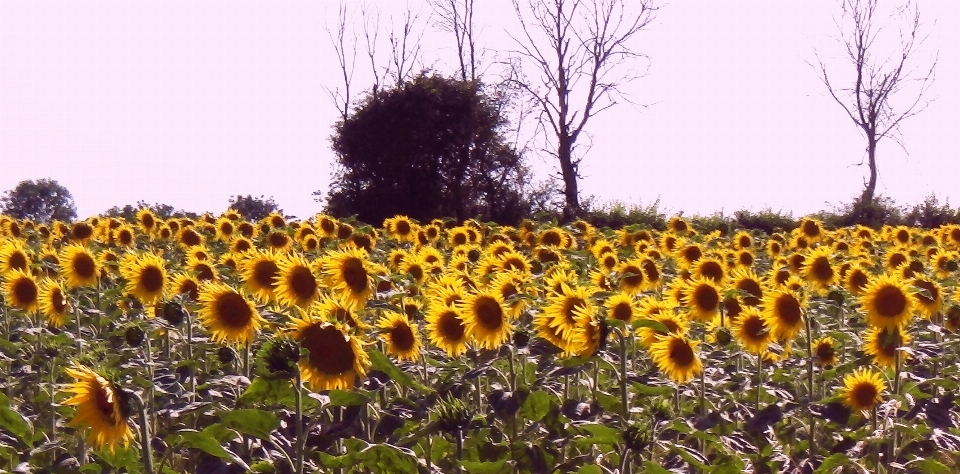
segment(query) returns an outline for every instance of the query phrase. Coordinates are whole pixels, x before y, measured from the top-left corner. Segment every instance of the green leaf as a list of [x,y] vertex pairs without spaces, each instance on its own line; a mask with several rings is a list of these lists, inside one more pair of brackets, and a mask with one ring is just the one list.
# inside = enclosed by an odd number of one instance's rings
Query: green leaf
[[241,433],[256,437],[262,439],[269,439],[271,433],[280,427],[280,421],[278,416],[271,412],[255,409],[238,409],[218,413],[224,425]]
[[580,425],[579,428],[591,434],[590,436],[575,439],[575,442],[593,444],[621,444],[623,440],[619,430],[608,426],[593,423]]
[[[18,412],[10,408],[6,403],[0,404],[0,428],[3,428],[13,434],[27,445],[32,445],[32,439],[33,427],[30,421],[24,417]],[[0,402],[7,402],[5,396]]]
[[583,466],[577,470],[577,474],[603,474],[602,469],[598,466],[594,464],[589,464]]
[[909,468],[909,472],[917,472],[921,474],[949,474],[955,471],[940,462],[933,459],[919,459],[915,462],[908,463]]
[[[283,405],[288,408],[295,409],[296,405],[296,394],[292,384],[288,381],[282,380],[267,380],[260,377],[255,377],[252,382],[240,396],[240,401],[243,406]],[[314,399],[304,396],[302,398],[303,410],[306,412],[319,407],[319,403]]]
[[643,469],[639,471],[650,474],[673,474],[661,466],[660,464],[653,461],[645,461],[643,465]]
[[409,472],[417,472],[417,458],[411,450],[399,448],[389,444],[377,444],[368,446],[359,453],[358,458],[362,464],[372,472],[388,473]]
[[330,405],[337,406],[352,406],[365,405],[370,401],[370,397],[363,393],[354,391],[332,390],[328,393]]
[[824,459],[820,467],[815,472],[815,474],[827,474],[832,472],[836,469],[851,463],[849,457],[843,453],[836,453]]
[[223,459],[232,461],[249,470],[249,467],[234,453],[224,448],[217,439],[208,433],[199,432],[194,430],[185,429],[180,431],[174,435],[171,444],[191,448],[199,449],[209,454]]
[[629,385],[630,387],[635,394],[647,396],[664,396],[673,394],[674,388],[667,386],[654,386],[635,383]]
[[545,392],[539,391],[531,391],[519,411],[519,416],[530,421],[535,422],[539,421],[548,413],[550,406],[550,395]]
[[650,319],[639,319],[632,322],[631,325],[634,330],[644,327],[650,328],[660,333],[664,334],[668,334],[672,331],[665,325],[662,322]]
[[504,459],[499,461],[487,461],[483,462],[479,461],[471,461],[465,460],[461,461],[461,465],[467,473],[474,474],[498,474],[510,471],[508,467],[508,461]]
[[377,349],[372,348],[367,351],[371,361],[371,366],[373,370],[378,370],[384,372],[393,380],[403,386],[413,387],[419,391],[424,392],[433,392],[433,390],[418,382],[409,375],[396,366],[387,356]]

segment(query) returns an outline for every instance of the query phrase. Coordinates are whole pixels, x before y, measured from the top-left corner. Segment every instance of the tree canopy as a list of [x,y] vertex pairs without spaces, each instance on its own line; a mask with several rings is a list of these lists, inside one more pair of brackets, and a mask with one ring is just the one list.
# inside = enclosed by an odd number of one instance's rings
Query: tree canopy
[[264,218],[273,212],[284,213],[274,201],[273,197],[267,198],[263,196],[257,197],[250,195],[242,196],[231,196],[228,207],[237,211],[246,219],[254,222]]
[[518,152],[507,143],[501,132],[507,122],[501,113],[505,102],[484,94],[481,83],[453,79],[435,75],[422,74],[396,87],[368,94],[348,118],[337,123],[331,140],[337,163],[326,204],[328,213],[339,216],[356,215],[364,222],[378,222],[400,213],[422,221],[438,217],[477,218],[504,223],[517,221],[529,210],[522,193],[527,171]]
[[31,180],[22,181],[12,190],[6,191],[0,199],[0,212],[19,219],[30,219],[34,221],[48,223],[54,220],[71,221],[77,217],[77,211],[71,193],[54,179],[40,179],[35,181]]

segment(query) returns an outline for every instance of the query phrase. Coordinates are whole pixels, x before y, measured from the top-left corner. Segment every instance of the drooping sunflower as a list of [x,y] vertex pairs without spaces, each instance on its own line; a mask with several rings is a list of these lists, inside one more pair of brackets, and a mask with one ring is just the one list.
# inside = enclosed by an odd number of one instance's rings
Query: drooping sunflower
[[77,381],[67,385],[63,391],[74,395],[63,404],[76,406],[76,413],[69,426],[76,428],[89,428],[88,441],[96,448],[107,447],[112,453],[116,446],[122,444],[127,447],[134,438],[133,432],[127,421],[132,412],[127,395],[114,384],[90,369],[81,365],[76,365],[65,370],[68,375]]
[[479,347],[487,349],[497,349],[508,340],[513,331],[513,327],[501,296],[497,292],[481,290],[469,294],[459,303],[457,308],[463,317],[467,332],[474,340]]
[[3,288],[6,305],[11,307],[18,308],[28,313],[33,313],[37,311],[39,307],[39,287],[36,280],[32,275],[21,270],[12,270],[3,275]]
[[241,345],[250,343],[265,321],[260,315],[252,302],[240,292],[221,282],[207,282],[202,285],[199,296],[202,306],[198,314],[198,320],[210,331],[212,340],[219,342]]
[[167,284],[166,264],[163,258],[153,253],[146,253],[139,256],[130,255],[121,260],[120,267],[120,273],[127,281],[124,292],[133,295],[142,301],[145,305],[152,304],[163,297]]
[[783,288],[767,292],[762,301],[762,315],[773,336],[780,340],[787,341],[792,341],[804,325],[804,313],[806,306],[806,299],[798,293],[789,289]]
[[733,332],[738,341],[752,354],[761,354],[766,351],[770,343],[774,341],[774,336],[769,329],[764,319],[757,308],[753,307],[747,307],[739,316],[733,324]]
[[39,292],[39,309],[46,318],[50,326],[57,327],[62,327],[66,317],[70,309],[66,294],[61,284],[57,280],[47,279],[40,283]]
[[907,284],[899,278],[889,274],[884,274],[872,279],[858,299],[869,325],[878,327],[891,329],[906,325],[912,317],[915,302]]
[[704,322],[709,321],[719,314],[719,310],[721,301],[719,289],[714,281],[701,277],[689,280],[685,285],[686,289],[682,305],[686,306],[690,319]]
[[96,256],[85,246],[78,244],[71,244],[62,248],[59,259],[60,263],[59,274],[65,281],[68,288],[87,287],[96,286],[100,273],[100,265]]
[[410,322],[406,315],[392,311],[385,311],[381,319],[377,322],[377,326],[380,330],[380,338],[386,346],[386,353],[395,356],[399,360],[416,361],[420,356],[421,343],[417,325]]
[[869,327],[863,336],[864,352],[872,357],[873,363],[879,366],[887,368],[895,367],[896,361],[897,353],[900,352],[901,361],[909,359],[909,353],[899,350],[903,347],[908,347],[912,339],[908,333],[900,328],[894,328],[890,329],[877,327]]
[[433,345],[443,350],[451,357],[457,357],[466,352],[469,339],[463,319],[455,307],[441,304],[436,304],[430,306],[425,319],[428,338]]
[[239,272],[245,287],[260,303],[267,303],[275,300],[278,280],[280,272],[279,262],[281,255],[271,250],[263,251],[255,249],[247,253],[241,263]]
[[367,261],[367,255],[365,251],[354,248],[346,248],[342,250],[332,251],[321,260],[321,266],[329,288],[343,295],[353,304],[358,307],[363,307],[368,299],[372,296],[376,287],[372,275],[374,269],[371,263]]
[[297,306],[306,309],[319,298],[320,284],[308,262],[300,254],[288,254],[280,259],[275,284],[275,292],[277,301],[282,305],[289,307]]
[[866,412],[871,410],[883,400],[882,394],[887,388],[881,374],[869,368],[861,367],[844,377],[844,387],[840,389],[840,396],[844,405],[855,411]]
[[308,354],[301,357],[298,364],[303,378],[314,391],[335,390],[352,390],[357,378],[364,378],[370,366],[370,360],[363,348],[363,343],[359,337],[351,334],[344,325],[323,321],[306,314],[301,318],[292,318],[290,323],[292,336]]
[[694,377],[700,374],[703,369],[702,363],[696,353],[697,341],[688,340],[683,336],[670,334],[661,337],[649,347],[652,358],[662,373],[678,384],[686,383]]

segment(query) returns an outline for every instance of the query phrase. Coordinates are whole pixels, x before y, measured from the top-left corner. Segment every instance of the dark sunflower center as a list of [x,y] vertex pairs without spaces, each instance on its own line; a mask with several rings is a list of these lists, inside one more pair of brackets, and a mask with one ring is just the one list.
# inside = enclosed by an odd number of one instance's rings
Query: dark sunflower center
[[750,342],[758,342],[763,340],[765,335],[765,330],[766,328],[763,320],[758,317],[747,317],[742,324],[742,333]]
[[234,292],[227,292],[218,296],[215,302],[216,312],[219,323],[230,328],[239,329],[246,328],[254,316],[249,305],[242,295]]
[[438,329],[444,339],[451,342],[458,342],[464,337],[465,329],[460,319],[454,311],[447,311],[442,313],[439,319]]
[[238,226],[238,230],[240,234],[248,238],[252,237],[255,231],[254,226],[248,222],[241,222]]
[[555,262],[559,262],[559,255],[551,250],[547,248],[543,248],[538,250],[537,256],[540,261],[544,263]]
[[71,234],[74,239],[80,240],[87,239],[91,237],[93,233],[93,228],[89,225],[85,223],[77,223],[72,227]]
[[159,291],[163,288],[164,280],[163,272],[155,266],[151,265],[143,268],[140,273],[139,283],[142,288],[148,292],[154,293]]
[[803,232],[806,236],[811,237],[817,237],[820,233],[820,229],[818,225],[814,222],[810,221],[806,221],[803,225]]
[[660,274],[659,270],[654,262],[649,260],[645,260],[641,265],[644,271],[644,273],[647,279],[652,282],[656,282],[660,280]]
[[199,299],[199,289],[197,283],[192,280],[187,279],[183,281],[178,289],[178,294],[186,294],[191,300],[196,301]]
[[229,235],[233,234],[234,230],[234,225],[230,222],[222,222],[220,225],[219,229],[222,235]]
[[738,260],[741,265],[746,266],[752,266],[754,262],[754,255],[749,252],[744,251],[738,254]]
[[602,257],[602,266],[607,269],[612,269],[617,264],[617,260],[615,256],[607,254]]
[[355,293],[360,293],[366,290],[368,285],[368,274],[362,263],[361,259],[354,257],[350,257],[343,262],[341,269],[342,277],[348,288]]
[[149,230],[153,228],[155,224],[155,220],[152,215],[148,214],[144,214],[140,220],[141,224],[144,228]]
[[334,326],[323,326],[319,324],[315,324],[306,328],[302,331],[300,340],[301,346],[309,351],[309,364],[313,370],[324,374],[339,375],[353,369],[356,356],[350,343],[342,332]]
[[900,253],[895,253],[890,256],[889,260],[889,264],[891,268],[896,268],[907,261],[907,257]]
[[669,358],[673,363],[682,368],[692,365],[695,360],[695,355],[693,350],[688,343],[681,339],[676,338],[671,340],[669,351]]
[[856,289],[863,290],[867,285],[869,283],[867,275],[863,272],[856,269],[850,276],[849,281],[851,287]]
[[263,260],[258,262],[254,265],[253,274],[253,279],[260,287],[271,288],[275,287],[275,279],[279,272],[279,267],[273,260]]
[[699,285],[692,291],[692,301],[695,307],[702,310],[709,311],[715,310],[719,304],[719,295],[716,289],[709,285]]
[[722,266],[718,262],[710,260],[703,263],[699,268],[701,275],[716,282],[718,282],[723,279],[724,275],[724,271]]
[[92,391],[94,392],[93,397],[95,400],[97,408],[101,415],[113,422],[115,421],[114,404],[111,400],[106,388],[100,385],[99,382],[93,382],[96,383],[96,388]]
[[562,243],[562,238],[558,232],[549,231],[544,233],[541,237],[541,242],[543,245],[554,246],[560,246]]
[[320,227],[323,232],[327,234],[333,234],[336,229],[336,224],[332,220],[324,218],[320,222]]
[[622,321],[631,321],[633,313],[632,308],[630,304],[625,302],[619,302],[612,310],[612,314],[613,318]]
[[931,282],[923,280],[917,280],[914,284],[923,291],[917,293],[918,299],[925,305],[931,305],[935,303],[939,297],[939,292],[936,286]]
[[297,266],[293,268],[288,276],[288,284],[298,299],[307,299],[312,297],[316,292],[318,287],[316,279],[308,267]]
[[526,271],[526,263],[521,258],[517,257],[511,257],[506,259],[503,263],[503,268],[508,271],[513,270],[521,271],[522,272]]
[[726,297],[723,303],[724,311],[728,318],[732,321],[734,321],[738,319],[741,312],[742,312],[742,308],[738,299],[734,297]]
[[415,346],[415,338],[410,326],[404,323],[398,323],[391,329],[390,334],[391,343],[401,352],[410,351]]
[[479,296],[473,304],[474,313],[482,327],[490,331],[498,331],[503,324],[503,310],[499,303],[494,298],[487,296]]
[[420,281],[424,275],[424,271],[422,267],[418,264],[413,264],[408,268],[407,273],[411,275],[416,281]]
[[213,270],[211,266],[205,263],[197,263],[193,268],[197,274],[197,278],[202,281],[209,281],[214,280],[215,276]]
[[738,239],[738,245],[742,248],[747,248],[752,247],[752,241],[751,237],[744,235]]
[[752,279],[744,279],[737,282],[737,289],[748,294],[742,298],[744,304],[748,306],[758,306],[760,302],[760,298],[762,297],[762,290],[759,283]]
[[643,283],[644,274],[643,270],[634,265],[628,265],[623,268],[622,272],[624,276],[621,280],[621,286],[628,289],[639,288]]
[[575,311],[586,306],[586,302],[582,299],[578,297],[567,297],[564,302],[563,309],[563,315],[567,323],[574,325],[576,324],[576,316]]
[[133,240],[133,235],[129,230],[123,229],[118,234],[118,240],[121,245],[126,246],[131,244]]
[[181,235],[181,241],[184,245],[189,246],[196,246],[201,244],[201,239],[199,234],[195,231],[191,229],[184,229]]
[[701,249],[697,246],[687,246],[683,251],[683,257],[687,262],[692,263],[698,261],[702,257],[702,253]]
[[800,322],[802,318],[802,312],[801,307],[796,298],[789,294],[785,294],[777,297],[775,304],[777,319],[789,327],[794,326]]
[[821,343],[817,345],[815,352],[817,358],[822,361],[828,361],[832,360],[835,354],[835,350],[831,343]]
[[27,266],[27,260],[26,255],[18,251],[16,251],[9,255],[8,261],[8,265],[11,269],[20,270],[26,270]]
[[72,267],[77,276],[84,279],[95,277],[96,265],[94,260],[89,254],[83,253],[77,253],[72,260]]
[[811,264],[811,272],[813,277],[818,281],[823,282],[830,281],[834,275],[834,271],[827,258],[822,256],[816,258]]
[[278,248],[286,246],[288,242],[288,238],[286,234],[279,232],[271,232],[268,237],[268,241],[270,246]]
[[412,231],[411,226],[409,222],[402,220],[396,223],[396,231],[398,235],[403,236],[407,235]]
[[60,313],[64,312],[67,306],[66,301],[63,294],[59,288],[54,287],[49,296],[49,300],[53,308],[56,313]]
[[513,283],[508,282],[503,285],[500,290],[501,294],[504,299],[507,299],[519,293],[516,287]]
[[892,318],[901,315],[906,308],[907,304],[907,297],[900,288],[891,285],[887,285],[878,290],[874,299],[875,305],[877,312],[881,317]]
[[660,321],[663,325],[667,327],[669,333],[677,333],[681,330],[677,322],[671,318],[667,318]]
[[850,391],[850,397],[856,407],[872,407],[879,393],[875,385],[871,382],[866,381],[862,381],[854,385]]

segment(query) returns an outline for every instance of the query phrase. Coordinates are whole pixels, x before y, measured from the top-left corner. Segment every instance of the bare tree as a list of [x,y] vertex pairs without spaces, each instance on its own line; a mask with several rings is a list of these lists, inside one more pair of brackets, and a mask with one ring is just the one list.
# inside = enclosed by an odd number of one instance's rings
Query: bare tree
[[[657,9],[650,0],[529,0],[522,6],[519,0],[511,0],[520,21],[523,34],[518,38],[507,32],[519,47],[517,55],[524,68],[533,67],[536,79],[520,75],[513,77],[516,84],[528,94],[539,111],[539,131],[549,135],[547,152],[558,160],[564,189],[565,205],[564,212],[568,217],[581,212],[578,187],[579,166],[583,157],[577,154],[577,143],[592,117],[616,105],[618,98],[624,98],[621,89],[623,85],[643,75],[647,69],[647,57],[634,51],[630,41],[654,20]],[[634,66],[639,62],[644,64],[642,74]]]
[[[867,140],[866,154],[870,175],[860,199],[860,204],[871,204],[874,198],[878,174],[876,155],[878,141],[888,137],[906,151],[900,128],[902,122],[924,110],[931,101],[926,96],[935,79],[937,55],[932,56],[928,66],[915,64],[919,49],[928,37],[922,30],[919,11],[915,3],[909,0],[895,7],[888,21],[877,15],[878,0],[840,0],[842,9],[840,20],[835,20],[839,33],[836,39],[843,47],[843,57],[849,76],[849,86],[837,84],[836,75],[831,75],[822,57],[816,51],[818,74],[831,96],[843,109]],[[899,39],[897,50],[887,54],[882,54],[881,34],[892,26],[896,28]]]
[[455,38],[461,79],[475,81],[477,77],[477,61],[476,52],[474,14],[474,0],[428,0],[437,16],[436,24],[442,30],[452,33]]
[[333,32],[328,24],[326,29],[338,60],[344,83],[344,89],[342,93],[339,88],[332,89],[325,85],[324,88],[331,100],[337,108],[343,120],[347,120],[352,99],[351,94],[351,85],[356,65],[357,37],[356,31],[352,29],[348,30],[348,25],[352,23],[352,15],[345,4],[341,1],[338,12],[338,22]]

